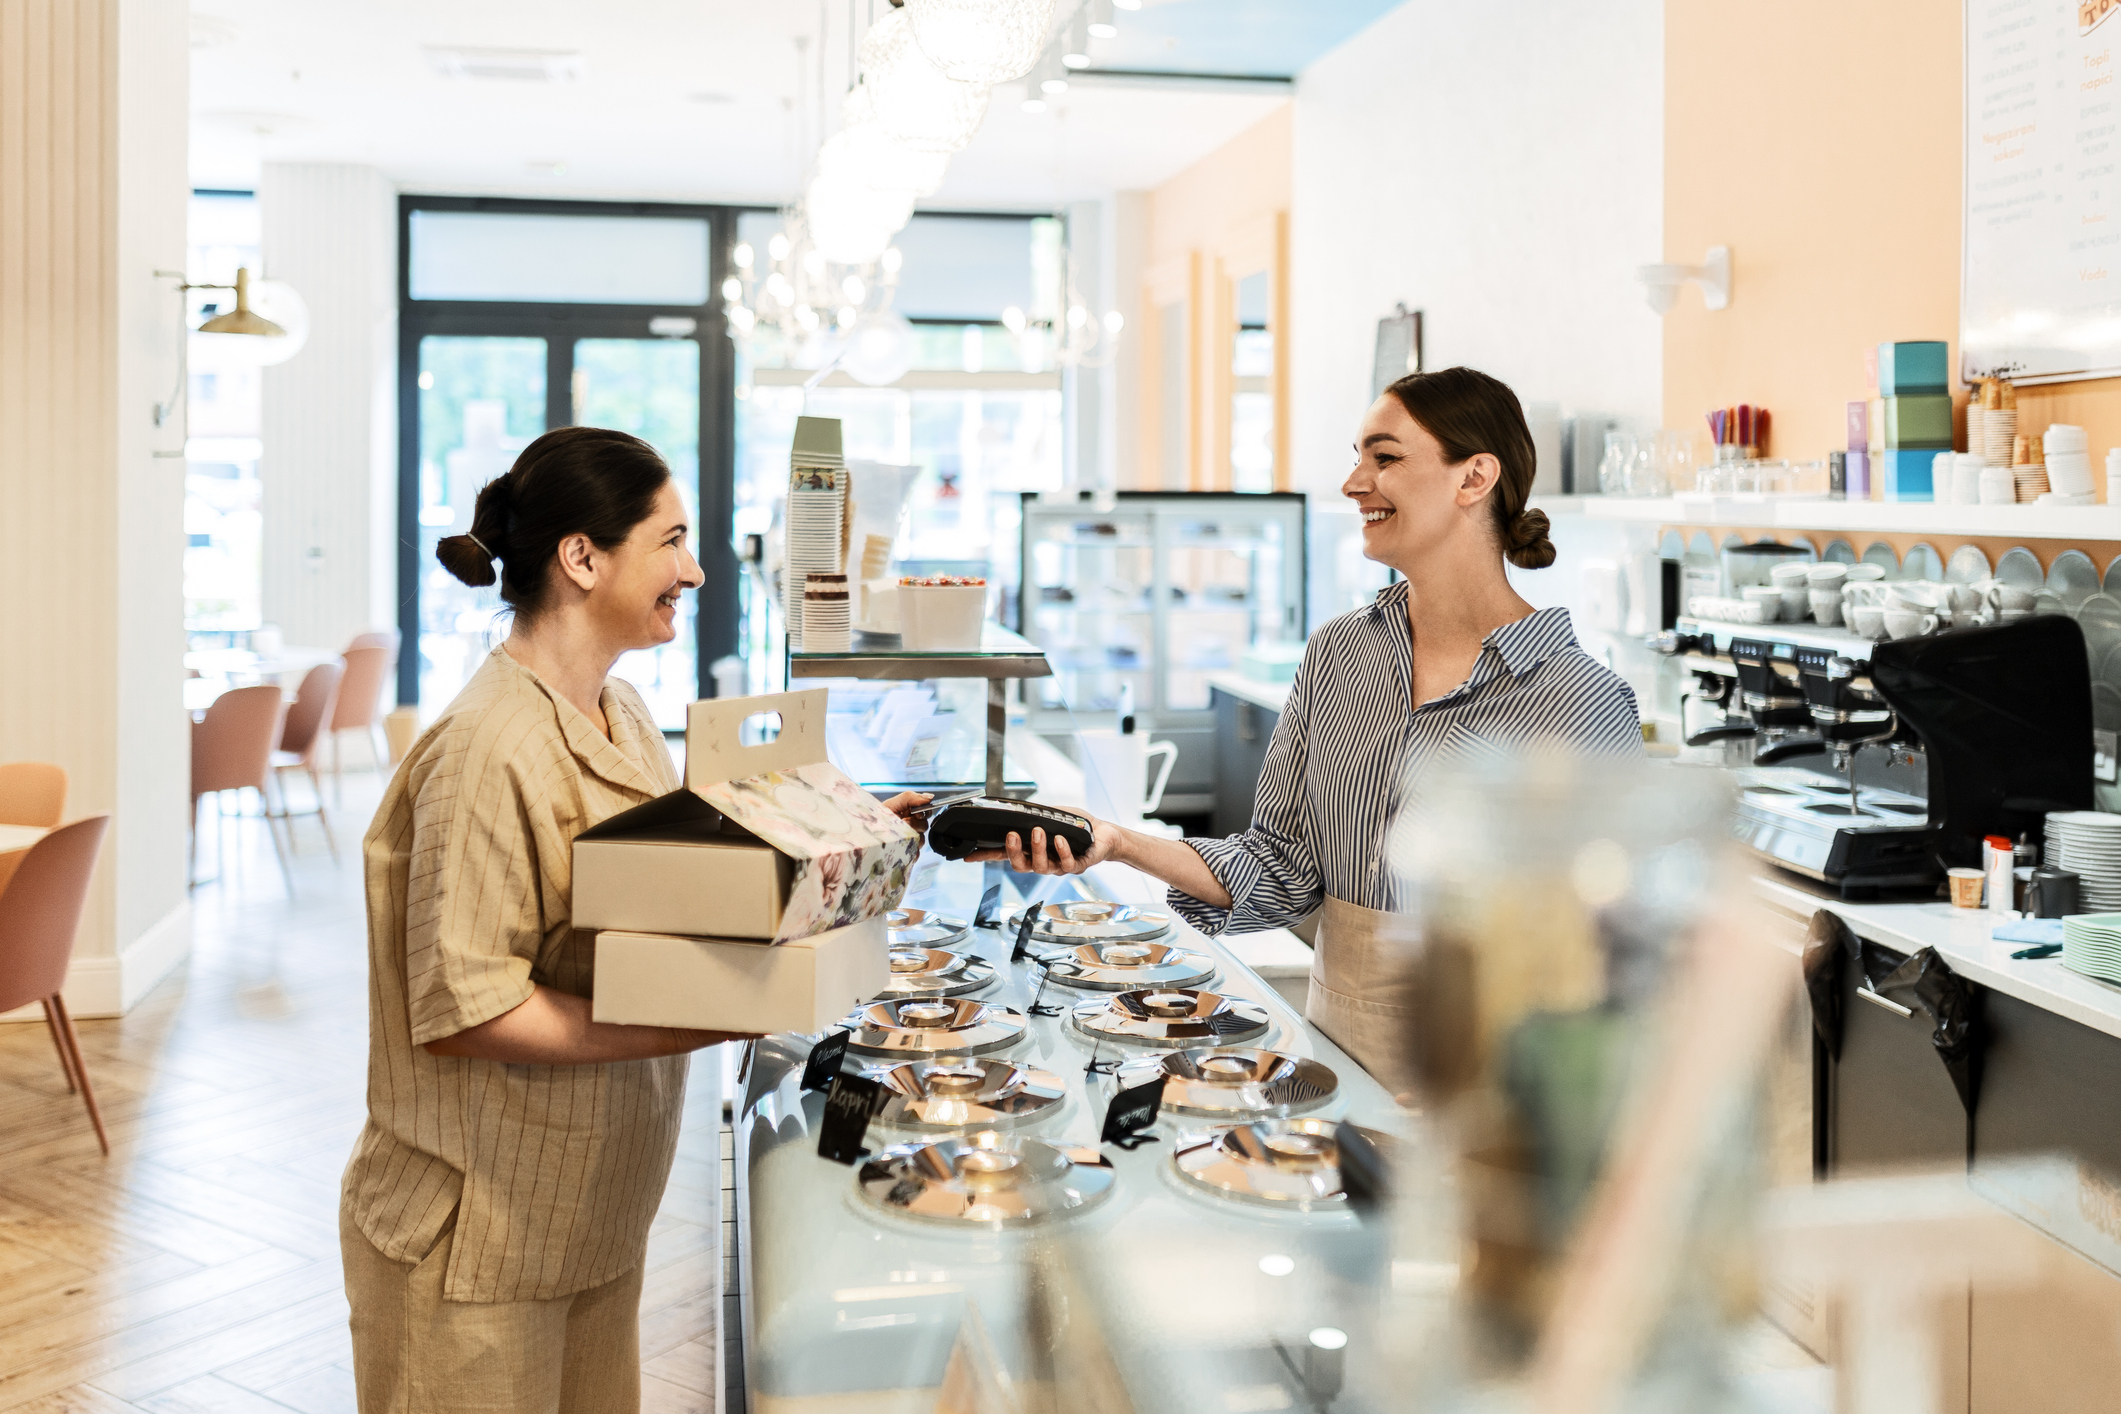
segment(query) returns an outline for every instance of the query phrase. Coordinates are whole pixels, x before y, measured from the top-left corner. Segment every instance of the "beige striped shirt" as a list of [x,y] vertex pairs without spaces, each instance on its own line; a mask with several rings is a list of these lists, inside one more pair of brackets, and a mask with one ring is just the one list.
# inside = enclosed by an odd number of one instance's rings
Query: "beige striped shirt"
[[398,767],[364,841],[370,959],[368,1120],[344,1178],[343,1201],[360,1230],[390,1259],[414,1263],[432,1249],[455,1212],[457,1229],[443,1292],[450,1301],[495,1302],[560,1297],[604,1284],[637,1266],[670,1169],[679,1128],[687,1057],[563,1067],[433,1056],[422,1047],[514,1009],[540,984],[582,997],[592,994],[594,935],[570,927],[571,842],[584,828],[679,786],[669,753],[640,696],[625,682],[608,678],[600,698],[612,738],[498,648]]

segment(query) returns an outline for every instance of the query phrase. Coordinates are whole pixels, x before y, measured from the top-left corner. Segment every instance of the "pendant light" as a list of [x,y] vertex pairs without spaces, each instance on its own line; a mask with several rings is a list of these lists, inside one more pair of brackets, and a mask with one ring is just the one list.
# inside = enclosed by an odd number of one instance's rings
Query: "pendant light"
[[911,22],[904,10],[892,10],[871,26],[861,45],[859,61],[863,86],[869,88],[875,117],[886,134],[915,152],[948,153],[960,150],[972,140],[986,114],[988,87],[951,79],[928,58],[914,38]]
[[956,81],[989,86],[1021,78],[1032,66],[1045,43],[1055,0],[905,0],[904,10],[921,51],[943,76]]
[[841,105],[842,131],[827,139],[819,154],[819,170],[879,189],[909,191],[916,196],[930,196],[941,184],[948,169],[949,153],[916,151],[895,140],[876,120],[872,98],[866,85],[858,84],[849,90]]

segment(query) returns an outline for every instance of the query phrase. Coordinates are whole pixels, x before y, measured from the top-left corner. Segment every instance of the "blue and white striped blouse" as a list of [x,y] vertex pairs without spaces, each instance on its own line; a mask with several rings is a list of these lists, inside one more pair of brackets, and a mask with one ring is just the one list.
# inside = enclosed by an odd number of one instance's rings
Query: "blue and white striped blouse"
[[1312,635],[1265,759],[1250,829],[1228,838],[1188,840],[1233,898],[1233,908],[1220,910],[1173,889],[1168,898],[1175,911],[1208,934],[1290,926],[1321,906],[1326,895],[1378,910],[1394,908],[1392,872],[1383,865],[1384,834],[1408,767],[1475,749],[1551,740],[1589,752],[1640,753],[1641,737],[1635,695],[1622,678],[1587,655],[1576,641],[1566,609],[1546,608],[1490,632],[1468,678],[1453,691],[1416,707],[1412,702],[1412,647],[1404,581],[1382,590],[1372,605],[1333,619]]

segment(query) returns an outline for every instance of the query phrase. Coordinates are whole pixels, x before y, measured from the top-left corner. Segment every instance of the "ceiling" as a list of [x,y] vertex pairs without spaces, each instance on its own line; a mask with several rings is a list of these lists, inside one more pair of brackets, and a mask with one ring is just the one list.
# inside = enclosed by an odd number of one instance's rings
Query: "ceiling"
[[[375,166],[406,191],[782,204],[794,195],[820,122],[849,81],[848,34],[881,0],[406,0],[197,0],[194,6],[192,174],[195,187],[251,187],[262,161],[329,161]],[[952,161],[948,182],[924,207],[1035,209],[1161,183],[1287,102],[1287,87],[1108,79],[1078,83],[1040,115],[1022,112],[1023,85],[997,87],[980,136]],[[1349,36],[1395,0],[1145,0],[1142,10],[1119,13],[1120,37],[1091,45],[1097,70],[1283,75]],[[451,76],[449,55],[491,49],[548,53],[560,79]]]

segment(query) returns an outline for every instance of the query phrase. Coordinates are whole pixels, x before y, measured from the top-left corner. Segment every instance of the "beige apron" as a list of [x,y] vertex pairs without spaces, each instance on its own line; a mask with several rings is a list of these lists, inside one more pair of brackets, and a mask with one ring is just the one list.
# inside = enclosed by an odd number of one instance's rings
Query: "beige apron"
[[1305,1009],[1306,1017],[1395,1096],[1412,1090],[1414,1078],[1413,1050],[1420,933],[1414,917],[1364,907],[1328,896],[1319,919]]

